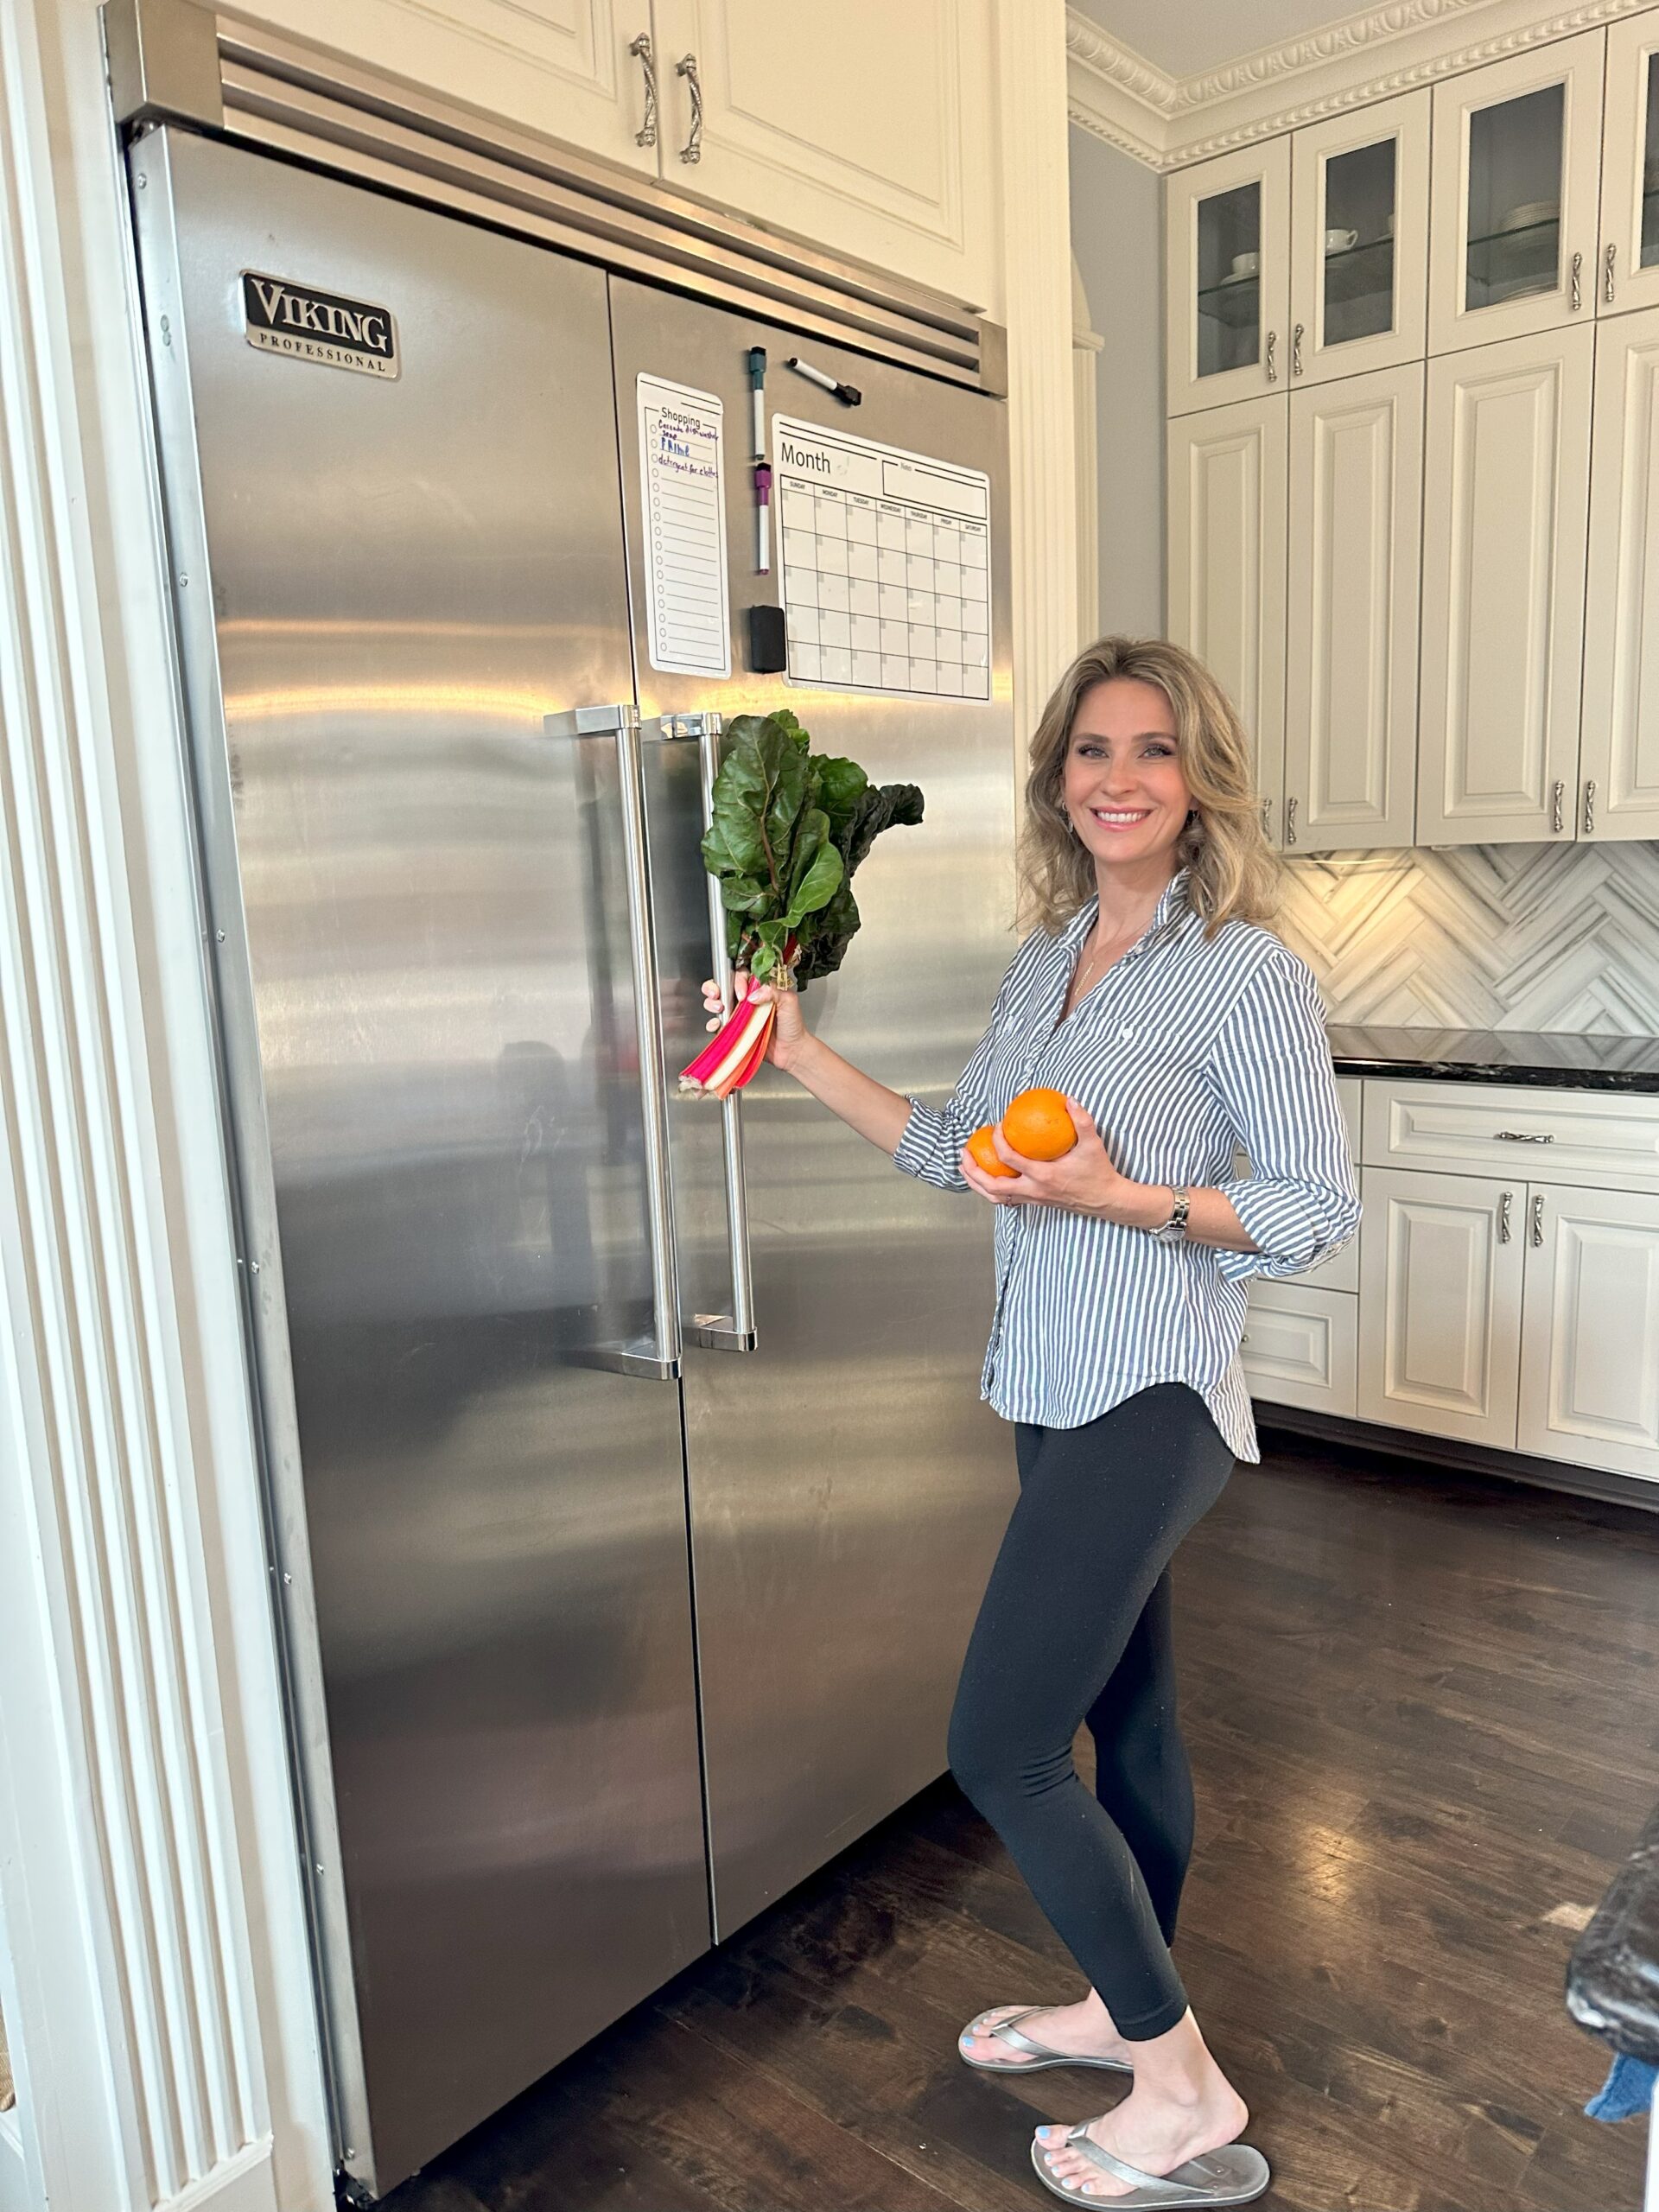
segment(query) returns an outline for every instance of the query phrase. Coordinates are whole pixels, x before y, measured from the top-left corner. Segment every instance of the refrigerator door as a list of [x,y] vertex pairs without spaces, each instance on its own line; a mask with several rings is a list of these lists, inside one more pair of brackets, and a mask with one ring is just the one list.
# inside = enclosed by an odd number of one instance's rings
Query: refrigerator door
[[[822,751],[851,755],[878,781],[916,781],[926,794],[925,823],[885,835],[855,881],[864,924],[838,976],[811,985],[803,1003],[813,1029],[881,1081],[936,1103],[949,1091],[982,1032],[1012,946],[1013,743],[1008,706],[1005,412],[997,402],[614,276],[611,297],[639,694],[648,738],[660,718],[792,708]],[[766,1068],[740,1101],[755,1350],[688,1342],[684,1383],[702,1701],[716,1932],[726,1936],[938,1775],[959,1659],[1014,1490],[1009,1432],[978,1398],[993,1294],[988,1209],[908,1179],[795,1085]],[[660,672],[650,664],[637,395],[640,374],[689,386],[721,401],[733,669],[745,668],[749,605],[778,603],[778,572],[756,575],[748,348],[767,349],[769,409],[989,473],[993,531],[992,682],[986,702],[825,690],[738,672],[728,680]],[[704,1041],[698,984],[713,970],[695,744],[671,730],[645,748],[669,1080]],[[730,1308],[734,1241],[721,1112],[704,1101],[671,1102],[684,1320]],[[856,411],[784,367],[794,353],[862,391]]]
[[652,1192],[652,1146],[637,1018],[651,993],[630,666],[605,283],[592,268],[225,144],[163,130],[134,146],[137,213],[209,894],[278,1548],[345,2165],[370,2188],[388,2189],[697,1955],[709,1942],[678,1391]]

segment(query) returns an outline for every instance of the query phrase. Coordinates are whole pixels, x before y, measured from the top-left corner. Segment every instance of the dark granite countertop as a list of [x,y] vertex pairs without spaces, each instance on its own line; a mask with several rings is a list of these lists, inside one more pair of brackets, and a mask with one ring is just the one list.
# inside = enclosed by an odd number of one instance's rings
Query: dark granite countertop
[[1646,1037],[1331,1025],[1327,1032],[1336,1071],[1345,1074],[1637,1092],[1659,1092],[1659,1037]]

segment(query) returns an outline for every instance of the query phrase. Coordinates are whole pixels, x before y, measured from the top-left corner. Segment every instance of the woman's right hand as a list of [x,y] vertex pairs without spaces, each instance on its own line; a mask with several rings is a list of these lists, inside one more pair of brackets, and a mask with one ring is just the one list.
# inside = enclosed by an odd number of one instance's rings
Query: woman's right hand
[[[767,1058],[783,1072],[791,1072],[791,1063],[808,1038],[797,989],[763,984],[751,986],[747,974],[740,972],[734,977],[737,1000],[772,1001],[778,1009],[766,1053]],[[710,1033],[718,1029],[725,1015],[718,983],[706,979],[702,987],[704,1007],[710,1017],[706,1025]]]

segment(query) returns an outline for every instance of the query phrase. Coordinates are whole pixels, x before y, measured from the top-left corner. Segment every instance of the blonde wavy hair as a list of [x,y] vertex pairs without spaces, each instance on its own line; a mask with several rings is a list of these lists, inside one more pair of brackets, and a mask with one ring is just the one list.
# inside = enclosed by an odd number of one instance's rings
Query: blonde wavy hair
[[1211,938],[1230,919],[1270,925],[1277,911],[1282,871],[1264,833],[1248,741],[1231,703],[1212,676],[1191,653],[1166,641],[1108,636],[1080,652],[1052,695],[1033,737],[1019,857],[1022,918],[1057,934],[1096,890],[1093,858],[1072,832],[1061,804],[1064,772],[1077,709],[1089,689],[1101,683],[1128,677],[1155,685],[1169,701],[1175,722],[1179,760],[1195,810],[1177,846],[1177,862],[1189,870],[1188,895]]

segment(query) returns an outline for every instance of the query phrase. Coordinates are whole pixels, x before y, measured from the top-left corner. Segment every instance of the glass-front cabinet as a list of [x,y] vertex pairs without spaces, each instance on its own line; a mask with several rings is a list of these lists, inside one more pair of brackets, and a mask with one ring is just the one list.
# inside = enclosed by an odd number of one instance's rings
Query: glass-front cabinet
[[1433,90],[1433,189],[1435,219],[1430,281],[1429,351],[1436,353],[1560,327],[1597,311],[1598,214],[1605,34],[1595,30],[1444,81]]
[[1167,216],[1170,257],[1167,316],[1168,409],[1180,415],[1285,388],[1288,377],[1290,141],[1280,137],[1176,173],[1169,179]]
[[1598,311],[1604,315],[1659,305],[1659,10],[1643,12],[1612,25],[1607,33],[1606,108],[1602,168],[1600,253],[1596,292]]
[[1297,131],[1293,139],[1290,381],[1319,382],[1422,359],[1426,340],[1430,92],[1426,89]]

